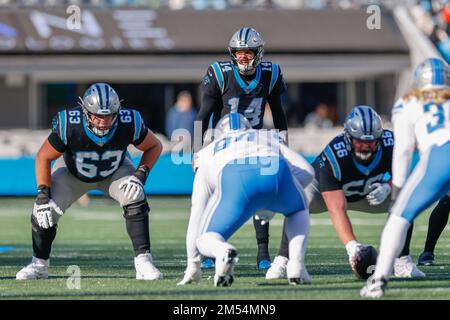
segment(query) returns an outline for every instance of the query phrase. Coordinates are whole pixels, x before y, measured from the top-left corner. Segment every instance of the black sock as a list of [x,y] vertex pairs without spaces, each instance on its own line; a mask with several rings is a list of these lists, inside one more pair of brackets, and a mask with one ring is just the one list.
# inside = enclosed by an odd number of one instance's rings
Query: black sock
[[128,217],[126,220],[126,226],[127,232],[132,242],[133,247],[135,255],[136,256],[143,253],[149,253],[150,251],[149,223],[148,215],[141,215],[132,218]]
[[49,259],[51,250],[52,243],[56,236],[57,225],[47,229],[36,230],[33,226],[32,230],[32,234],[33,256],[41,259]]
[[261,224],[261,220],[256,220],[253,216],[253,222],[256,233],[256,238],[258,246],[258,256],[257,258],[258,262],[265,259],[269,260],[270,259],[268,250],[269,234],[269,223],[265,223],[264,225]]
[[427,237],[424,249],[424,251],[432,252],[433,254],[437,242],[442,232],[446,226],[448,221],[449,214],[450,208],[450,197],[446,196],[442,198],[432,212],[429,219],[429,223]]
[[400,253],[399,257],[406,256],[408,256],[410,252],[409,250],[410,246],[410,244],[412,236],[413,228],[413,224],[412,222],[407,232],[407,234],[404,246],[401,253]]
[[282,234],[282,237],[279,250],[278,253],[279,256],[282,256],[288,258],[289,256],[289,243],[286,232],[285,231],[285,227],[286,219],[284,219]]

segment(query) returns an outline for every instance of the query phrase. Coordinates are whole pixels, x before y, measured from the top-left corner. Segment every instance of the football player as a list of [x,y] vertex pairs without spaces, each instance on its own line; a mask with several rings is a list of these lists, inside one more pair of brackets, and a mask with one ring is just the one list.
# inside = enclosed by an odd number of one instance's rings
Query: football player
[[[401,250],[407,236],[407,231],[416,217],[433,203],[447,194],[450,190],[450,68],[445,61],[437,58],[429,58],[416,67],[413,80],[413,90],[394,105],[392,112],[392,120],[396,141],[393,157],[393,185],[392,198],[396,200],[390,211],[390,216],[384,228],[381,239],[380,250],[374,274],[368,280],[366,285],[360,290],[360,295],[364,297],[378,298],[383,296],[386,285],[391,273],[395,258]],[[410,174],[412,155],[416,148],[420,151],[420,159],[413,172]]]
[[450,196],[446,194],[439,202],[432,212],[429,219],[428,229],[427,236],[424,248],[424,251],[420,254],[418,262],[419,265],[425,265],[430,266],[434,264],[435,255],[434,254],[434,250],[438,240],[442,232],[446,226],[448,221],[450,210]]
[[287,267],[287,276],[291,284],[311,283],[311,280],[304,264],[304,258],[309,230],[309,215],[303,187],[309,184],[313,179],[314,171],[308,162],[285,145],[278,132],[252,129],[249,121],[239,113],[229,113],[217,125],[221,133],[218,138],[199,152],[194,164],[196,171],[193,190],[191,212],[186,241],[188,262],[184,277],[179,286],[201,280],[200,255],[216,258],[214,286],[229,286],[233,281],[233,267],[237,259],[237,249],[226,241],[258,210],[268,210],[281,213],[286,216],[286,228],[290,257]]
[[[287,140],[287,122],[285,113],[283,108],[284,94],[286,90],[281,68],[276,64],[269,61],[263,61],[264,43],[262,36],[253,28],[245,27],[235,32],[229,42],[228,49],[231,59],[230,61],[220,61],[213,64],[208,68],[201,85],[201,107],[196,119],[202,123],[202,136],[208,128],[209,121],[212,115],[212,126],[215,127],[221,117],[230,112],[239,112],[247,118],[253,128],[258,129],[262,128],[265,106],[267,102],[271,110],[275,129],[279,129],[281,133]],[[269,225],[259,220],[253,219],[258,246],[257,263],[259,269],[267,269],[270,265],[270,259],[268,249],[269,234],[268,236]],[[194,146],[194,152],[198,151]]]
[[[121,101],[113,88],[105,83],[95,83],[89,87],[80,100],[80,106],[72,109],[63,110],[56,115],[53,120],[51,133],[41,147],[36,157],[36,179],[38,187],[36,201],[31,215],[33,255],[31,263],[17,273],[16,279],[21,280],[48,278],[49,257],[52,243],[56,236],[58,221],[71,204],[88,191],[94,189],[99,189],[117,201],[123,209],[126,227],[134,249],[134,263],[136,270],[136,279],[149,280],[161,279],[162,275],[154,265],[150,251],[149,220],[148,216],[149,208],[143,188],[149,173],[161,153],[162,147],[160,142],[144,123],[138,111],[121,107]],[[131,143],[144,152],[139,165],[136,170],[127,155],[127,148]],[[52,160],[56,160],[52,170],[50,165]]]
[[[352,228],[351,222],[347,214],[347,210],[353,210],[371,213],[387,213],[390,203],[389,195],[391,190],[390,181],[394,135],[390,130],[383,129],[381,119],[374,109],[368,106],[356,106],[347,116],[344,125],[344,132],[333,139],[312,163],[315,170],[315,177],[314,182],[305,189],[309,200],[311,214],[328,211],[332,222],[339,238],[345,246],[348,256],[350,266],[357,277],[369,277],[357,271],[357,265],[366,251],[367,246],[358,242]],[[415,266],[409,254],[409,243],[412,231],[412,225],[408,233],[408,239],[396,262],[395,273],[397,277],[422,277],[426,276]],[[286,276],[286,265],[288,254],[285,236],[283,236],[278,255],[265,275],[267,279],[278,279]]]

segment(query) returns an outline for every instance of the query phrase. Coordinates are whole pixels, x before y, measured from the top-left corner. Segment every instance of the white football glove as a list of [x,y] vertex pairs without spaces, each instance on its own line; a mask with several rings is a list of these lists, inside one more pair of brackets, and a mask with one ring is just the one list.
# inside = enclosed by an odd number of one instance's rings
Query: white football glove
[[353,241],[349,241],[346,245],[346,249],[349,259],[349,263],[353,270],[359,253],[360,251],[364,246],[355,240],[351,240]]
[[181,281],[177,283],[178,286],[183,285],[199,282],[201,279],[202,273],[200,265],[200,262],[189,262],[187,268],[186,268],[184,277]]
[[254,213],[255,220],[261,220],[261,225],[265,225],[267,223],[274,217],[275,213],[271,211],[265,210],[261,210],[263,211],[260,211],[255,214]]
[[133,175],[129,177],[120,183],[119,188],[121,190],[123,190],[124,194],[125,197],[130,200],[134,201],[143,196],[144,192],[143,185],[139,179]]
[[33,209],[33,215],[36,219],[38,223],[38,224],[41,228],[46,229],[53,227],[55,224],[53,220],[53,211],[62,216],[63,212],[56,204],[51,198],[48,203],[44,204],[36,204],[35,202]]
[[366,197],[368,201],[371,206],[376,206],[382,204],[387,198],[391,192],[391,186],[387,183],[373,183],[369,188],[373,190],[366,196]]

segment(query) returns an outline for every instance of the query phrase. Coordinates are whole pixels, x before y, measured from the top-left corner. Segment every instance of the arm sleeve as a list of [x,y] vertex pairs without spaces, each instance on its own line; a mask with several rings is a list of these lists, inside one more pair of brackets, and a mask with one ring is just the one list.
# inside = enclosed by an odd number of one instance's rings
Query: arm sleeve
[[322,152],[316,160],[317,162],[315,168],[316,172],[316,176],[319,184],[319,188],[320,192],[333,191],[342,189],[341,183],[335,176],[332,169],[331,165],[325,155]]
[[410,173],[413,153],[415,149],[415,137],[413,125],[412,125],[404,111],[404,106],[394,106],[392,119],[395,143],[394,144],[392,164],[392,184],[398,188],[403,187]]
[[268,97],[268,101],[272,114],[274,124],[275,128],[281,131],[287,130],[287,121],[285,111],[283,106],[287,104],[286,84],[285,84],[283,76],[280,71],[277,80],[273,88]]
[[[197,115],[195,121],[200,121],[202,126],[202,132],[201,130],[202,138],[203,143],[203,136],[208,128],[209,123],[212,113],[216,113],[222,108],[222,101],[219,87],[217,84],[212,67],[209,67],[206,74],[203,78],[201,85],[200,83],[201,99],[201,106]],[[198,151],[199,147],[194,145],[194,152]]]
[[59,152],[63,153],[66,149],[67,145],[67,119],[65,111],[61,111],[52,120],[52,130],[48,138],[49,143]]
[[133,114],[133,122],[134,120],[133,127],[133,145],[138,145],[142,143],[147,135],[149,129],[148,129],[143,120],[141,115],[138,111],[134,110],[132,110]]

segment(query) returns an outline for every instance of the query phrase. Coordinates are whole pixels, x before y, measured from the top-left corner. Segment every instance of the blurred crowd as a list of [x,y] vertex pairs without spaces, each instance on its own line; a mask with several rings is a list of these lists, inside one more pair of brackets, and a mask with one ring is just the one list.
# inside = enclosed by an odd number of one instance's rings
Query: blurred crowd
[[418,27],[427,35],[447,62],[450,62],[450,1],[446,0],[420,0],[410,11],[413,18]]
[[0,6],[66,6],[72,4],[84,6],[109,7],[121,6],[142,7],[146,7],[154,9],[163,8],[176,10],[193,8],[198,10],[211,9],[219,10],[244,7],[261,9],[268,8],[297,9],[309,9],[313,10],[332,9],[340,9],[344,10],[351,9],[361,9],[373,4],[389,7],[405,2],[412,2],[407,0],[0,0]]

